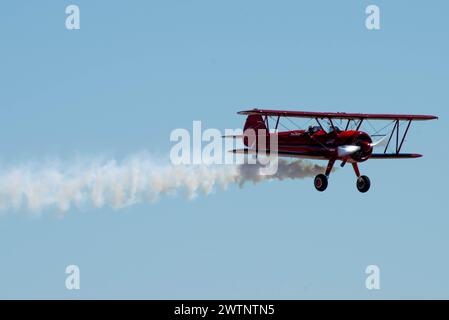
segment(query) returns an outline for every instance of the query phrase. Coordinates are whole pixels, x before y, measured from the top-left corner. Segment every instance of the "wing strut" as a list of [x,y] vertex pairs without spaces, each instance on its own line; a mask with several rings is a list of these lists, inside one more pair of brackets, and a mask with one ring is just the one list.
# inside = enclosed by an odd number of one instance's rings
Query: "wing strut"
[[322,130],[325,131],[324,127],[323,127],[318,118],[315,118],[315,119],[319,125]]
[[277,132],[279,123],[280,119],[280,116],[278,116],[276,122],[275,129]]
[[345,131],[347,131],[349,127],[351,120],[352,119],[348,119],[348,121],[345,128]]
[[396,154],[399,154],[404,142],[412,122],[412,120],[409,120],[405,131],[399,143],[400,131],[400,119],[396,120],[388,141],[386,146],[384,150],[384,154],[386,154],[391,141],[394,134],[396,133],[396,144],[395,148]]
[[[409,121],[406,128],[405,132],[403,136],[400,144],[398,148],[397,147],[397,151],[398,155],[400,151],[404,142],[406,136],[410,127],[412,120],[409,120]],[[399,132],[399,123],[398,125],[398,134]]]

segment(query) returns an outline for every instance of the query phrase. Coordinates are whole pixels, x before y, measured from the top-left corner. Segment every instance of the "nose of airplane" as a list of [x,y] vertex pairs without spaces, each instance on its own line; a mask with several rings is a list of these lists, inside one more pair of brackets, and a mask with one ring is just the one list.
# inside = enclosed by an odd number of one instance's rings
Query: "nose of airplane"
[[361,147],[356,145],[346,145],[338,147],[337,152],[338,156],[341,157],[346,157],[351,155],[352,154],[353,154],[361,149]]

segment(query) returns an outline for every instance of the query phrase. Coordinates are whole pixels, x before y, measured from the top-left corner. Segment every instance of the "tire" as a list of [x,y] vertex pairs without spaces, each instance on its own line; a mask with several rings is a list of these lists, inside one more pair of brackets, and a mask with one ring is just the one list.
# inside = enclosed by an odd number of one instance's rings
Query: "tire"
[[321,192],[325,191],[328,185],[328,179],[326,175],[322,174],[318,174],[315,178],[314,181],[314,185],[317,190]]
[[371,183],[369,178],[367,176],[361,175],[357,180],[356,185],[359,192],[363,193],[367,192],[370,188]]

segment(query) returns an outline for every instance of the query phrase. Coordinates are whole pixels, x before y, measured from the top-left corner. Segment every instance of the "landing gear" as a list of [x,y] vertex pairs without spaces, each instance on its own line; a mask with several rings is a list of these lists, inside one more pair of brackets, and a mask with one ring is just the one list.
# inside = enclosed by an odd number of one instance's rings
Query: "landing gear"
[[370,188],[370,180],[367,176],[361,175],[363,176],[358,177],[356,185],[359,192],[363,193],[367,192]]
[[314,184],[315,188],[319,191],[322,192],[326,190],[328,185],[328,178],[335,162],[335,159],[330,159],[325,174],[319,174],[315,177]]
[[360,175],[360,171],[359,171],[357,163],[353,163],[353,167],[357,177],[356,185],[359,192],[364,193],[366,193],[370,188],[371,183],[369,178],[368,177],[364,175]]
[[[335,160],[331,159],[328,164],[326,170],[325,174],[319,174],[315,177],[314,182],[315,187],[318,191],[322,192],[326,190],[328,186],[328,179],[333,167]],[[357,177],[356,185],[359,192],[363,193],[367,192],[370,188],[371,183],[369,178],[365,175],[361,175],[357,163],[353,161],[352,165],[355,173]],[[342,166],[346,165],[346,161],[343,161]]]
[[315,178],[314,181],[314,185],[317,190],[321,192],[325,191],[328,185],[328,179],[326,175],[322,174],[318,174]]

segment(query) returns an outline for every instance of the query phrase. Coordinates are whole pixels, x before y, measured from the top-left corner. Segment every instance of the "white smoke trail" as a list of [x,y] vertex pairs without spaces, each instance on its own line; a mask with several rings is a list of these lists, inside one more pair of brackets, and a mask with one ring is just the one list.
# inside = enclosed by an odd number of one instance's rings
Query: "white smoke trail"
[[104,161],[98,160],[67,162],[54,161],[37,164],[30,164],[0,169],[0,210],[21,210],[26,209],[33,212],[40,212],[47,209],[55,209],[61,212],[65,212],[74,207],[92,206],[97,208],[110,207],[117,209],[143,202],[152,202],[164,195],[172,195],[183,193],[191,199],[198,194],[208,194],[216,188],[225,189],[231,184],[237,184],[242,186],[247,182],[257,183],[263,181],[277,179],[299,179],[312,176],[323,172],[324,168],[306,161],[298,160],[291,162],[279,160],[277,173],[272,176],[259,175],[259,166],[246,164],[236,165],[200,165],[182,166],[162,165],[154,161],[150,155],[144,153],[134,155],[120,162],[113,159]]

